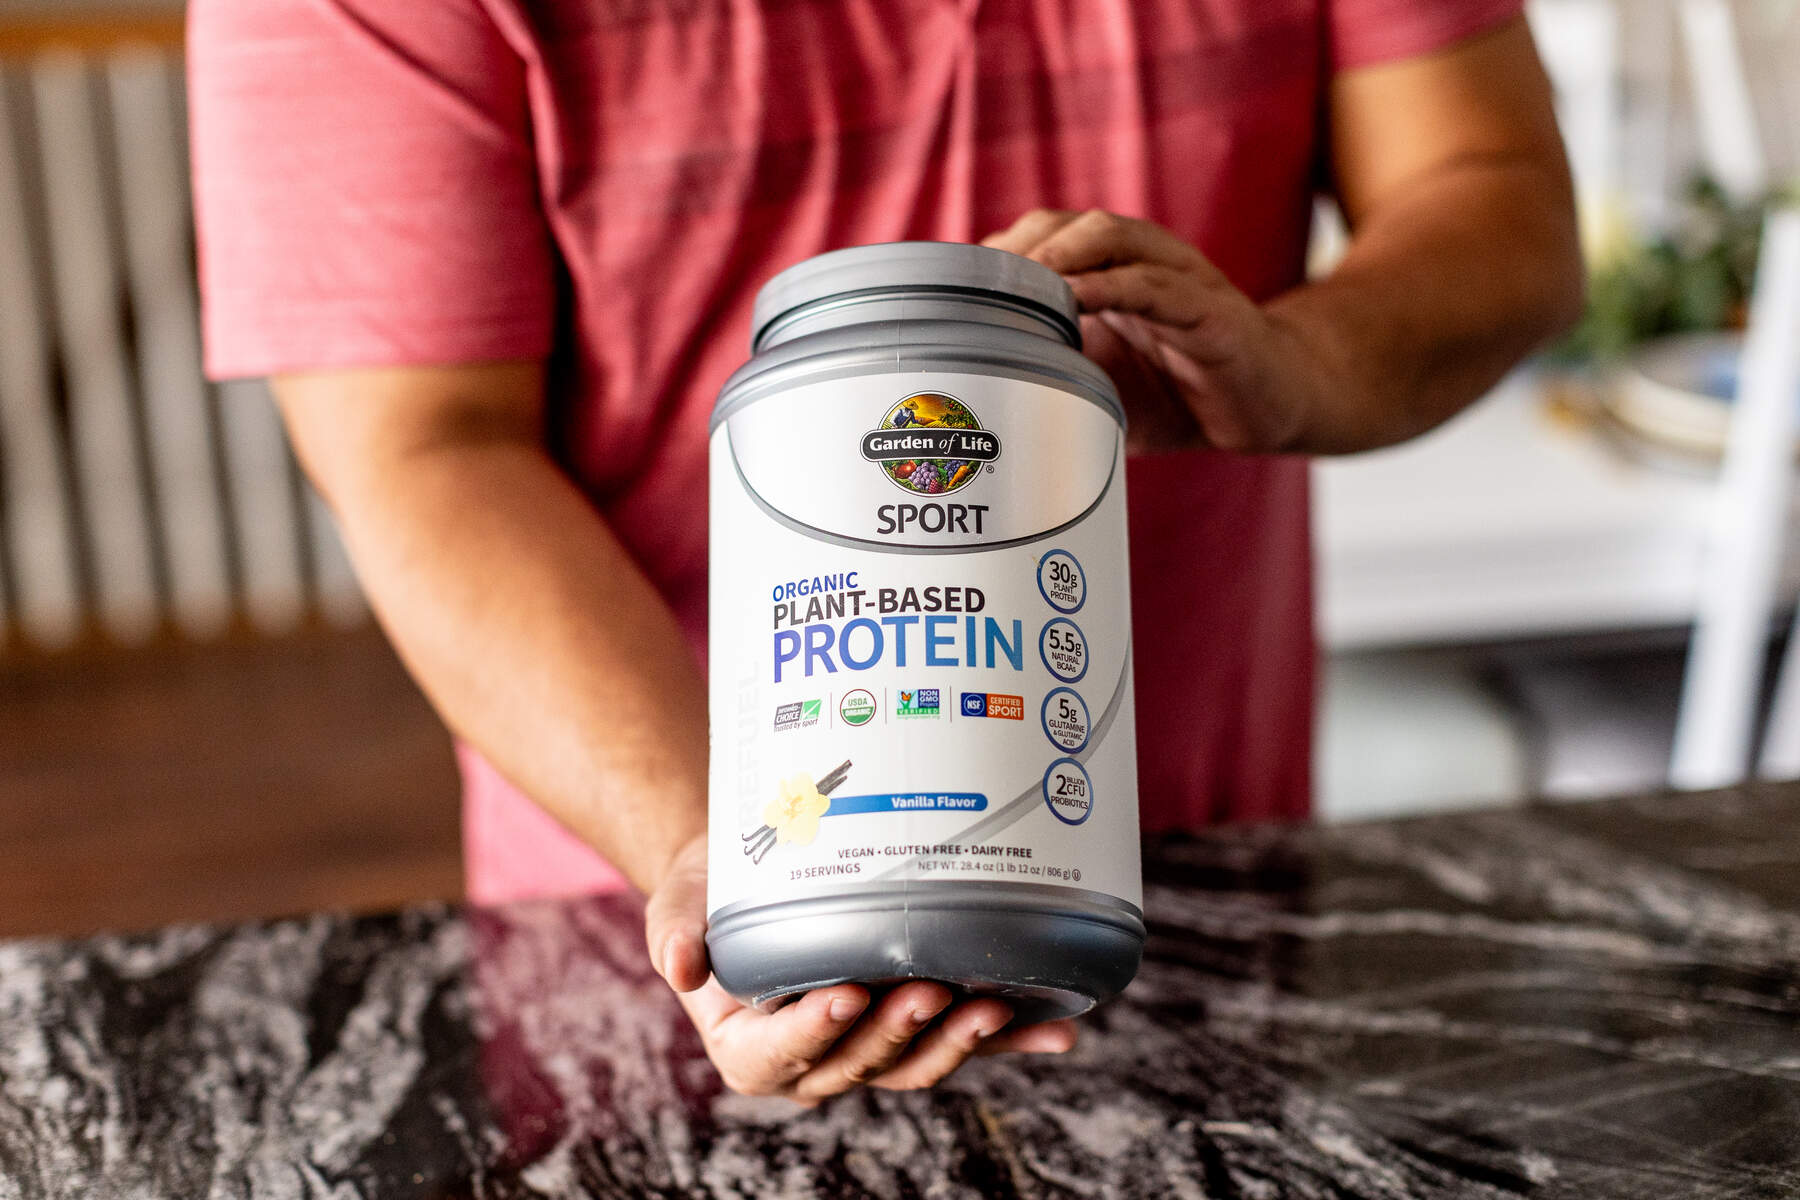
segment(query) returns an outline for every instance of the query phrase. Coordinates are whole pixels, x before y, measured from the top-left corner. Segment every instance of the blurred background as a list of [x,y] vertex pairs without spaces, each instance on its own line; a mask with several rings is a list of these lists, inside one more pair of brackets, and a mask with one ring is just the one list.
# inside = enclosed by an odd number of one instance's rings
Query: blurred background
[[[460,891],[455,775],[448,738],[373,627],[327,513],[299,476],[261,385],[208,386],[200,376],[185,150],[179,3],[0,0],[0,934],[66,932],[454,896]],[[1746,321],[1759,310],[1796,337],[1795,315],[1755,300],[1763,216],[1800,174],[1800,0],[1534,0],[1529,14],[1554,80],[1577,179],[1593,283],[1583,327],[1459,420],[1409,446],[1314,468],[1320,640],[1325,653],[1317,762],[1319,814],[1327,821],[1480,804],[1566,801],[1666,785],[1679,737],[1689,753],[1677,782],[1715,782],[1731,774],[1708,749],[1748,736],[1770,774],[1800,775],[1800,749],[1759,735],[1793,723],[1784,654],[1800,573],[1787,479],[1739,487],[1720,463],[1754,441],[1734,400]],[[1754,632],[1703,675],[1687,670],[1691,631],[1719,623]],[[1320,204],[1313,265],[1327,271],[1344,238],[1334,212]],[[1696,709],[1734,714],[1724,731],[1696,720]],[[1719,550],[1737,528],[1762,535]]]

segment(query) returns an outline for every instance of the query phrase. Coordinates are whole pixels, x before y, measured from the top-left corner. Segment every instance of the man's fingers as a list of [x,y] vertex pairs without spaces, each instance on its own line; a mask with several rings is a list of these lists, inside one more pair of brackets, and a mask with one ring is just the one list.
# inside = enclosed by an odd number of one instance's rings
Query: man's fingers
[[763,1019],[768,1028],[757,1035],[766,1040],[770,1061],[783,1083],[791,1082],[811,1069],[835,1047],[869,1006],[870,994],[861,986],[846,984],[816,990]]
[[982,245],[1026,256],[1054,231],[1077,217],[1077,213],[1052,209],[1034,209],[1027,212],[1006,229],[995,233],[983,240]]
[[740,1001],[729,995],[717,981],[709,979],[704,986],[678,995],[677,999],[710,1048],[727,1022],[743,1012],[750,1011]]
[[663,939],[663,961],[659,971],[676,992],[690,991],[705,984],[710,976],[709,959],[704,938],[704,926],[682,922]]
[[1200,324],[1221,294],[1186,272],[1160,263],[1138,262],[1072,274],[1065,276],[1084,313],[1119,312],[1142,316],[1157,323],[1181,329],[1191,329]]
[[1011,1053],[1062,1054],[1073,1048],[1078,1038],[1078,1025],[1072,1020],[1058,1020],[1013,1028],[1008,1028],[984,1040],[976,1052],[980,1055]]
[[1029,251],[1031,258],[1067,276],[1134,262],[1157,263],[1194,274],[1196,278],[1210,285],[1219,273],[1198,251],[1158,224],[1094,209],[1062,224]]
[[826,1056],[869,1006],[869,993],[859,986],[846,984],[816,990],[770,1015],[739,1006],[709,1031],[708,1050],[725,1081],[733,1090],[752,1095],[786,1093],[794,1082],[809,1072]]
[[795,1085],[795,1097],[806,1103],[846,1091],[876,1079],[898,1061],[922,1030],[952,1002],[950,992],[939,984],[922,982],[902,985],[883,999],[819,1064]]
[[689,992],[702,986],[710,975],[705,944],[706,918],[706,847],[704,839],[696,839],[675,856],[661,884],[646,902],[646,943],[652,965],[677,992]]
[[952,1073],[1013,1018],[1012,1010],[1000,1000],[978,999],[959,1006],[937,1027],[921,1038],[891,1069],[869,1080],[870,1086],[892,1090],[932,1087]]

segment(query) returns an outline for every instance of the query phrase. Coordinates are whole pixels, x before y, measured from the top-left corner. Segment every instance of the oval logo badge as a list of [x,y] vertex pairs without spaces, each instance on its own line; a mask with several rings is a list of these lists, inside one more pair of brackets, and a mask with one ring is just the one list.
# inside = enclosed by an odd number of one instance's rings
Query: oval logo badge
[[907,396],[887,411],[879,427],[861,436],[861,456],[878,464],[891,481],[903,489],[919,495],[942,495],[958,490],[974,480],[984,466],[1000,456],[1000,442],[996,433],[983,429],[976,415],[961,401],[944,393],[922,392]]

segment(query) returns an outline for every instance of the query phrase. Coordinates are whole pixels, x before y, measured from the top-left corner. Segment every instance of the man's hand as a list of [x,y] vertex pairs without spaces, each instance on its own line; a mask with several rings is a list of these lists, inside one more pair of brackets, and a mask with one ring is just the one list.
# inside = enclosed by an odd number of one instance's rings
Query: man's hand
[[1239,452],[1277,452],[1293,448],[1325,383],[1302,341],[1236,288],[1197,250],[1158,225],[1095,209],[1081,214],[1041,208],[1027,213],[1008,229],[990,237],[983,244],[1034,259],[1065,276],[1085,314],[1084,337],[1087,352],[1111,374],[1127,407],[1131,449],[1135,452],[1207,446]]
[[862,1085],[897,1090],[933,1087],[975,1054],[1013,1052],[1063,1053],[1075,1043],[1075,1023],[1064,1020],[1007,1030],[1013,1011],[999,999],[976,999],[953,1005],[950,991],[937,983],[909,981],[875,1000],[865,988],[850,983],[814,991],[770,1014],[741,1005],[708,976],[705,943],[706,846],[703,837],[685,846],[648,902],[645,930],[652,962],[675,990],[727,1086],[744,1094],[781,1096],[807,1106]]
[[1132,421],[1132,449],[1176,449],[1197,444],[1249,452],[1342,453],[1388,445],[1422,433],[1477,398],[1530,350],[1579,315],[1582,279],[1569,177],[1544,74],[1524,20],[1517,18],[1439,52],[1340,72],[1331,78],[1327,102],[1331,180],[1352,234],[1349,252],[1332,274],[1259,304],[1235,288],[1199,251],[1156,224],[1102,212],[1032,211],[985,243],[1033,258],[1065,275],[1086,314],[1087,351],[1113,374]]

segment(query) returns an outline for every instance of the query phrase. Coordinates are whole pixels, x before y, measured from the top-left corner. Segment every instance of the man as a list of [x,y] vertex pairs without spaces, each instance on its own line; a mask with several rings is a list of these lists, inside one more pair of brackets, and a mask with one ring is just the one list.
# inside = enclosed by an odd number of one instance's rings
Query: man
[[[704,948],[705,707],[703,699],[706,415],[719,384],[744,357],[753,290],[779,267],[842,245],[902,239],[975,240],[1032,256],[1066,275],[1088,314],[1087,349],[1115,375],[1131,411],[1134,623],[1157,642],[1136,660],[1145,827],[1305,814],[1313,673],[1304,456],[1401,441],[1449,417],[1576,312],[1580,287],[1568,182],[1541,69],[1514,0],[440,0],[194,0],[192,42],[197,188],[212,373],[270,375],[303,464],[336,510],[376,613],[462,745],[470,893],[479,900],[635,885],[648,893],[648,951],[682,1000],[728,1084],[809,1103],[855,1086],[928,1087],[976,1052],[1066,1050],[1072,1026],[1008,1029],[1009,1009],[919,981],[874,1000],[858,986],[825,988],[770,1016],[741,1008],[709,981]],[[1347,259],[1327,281],[1301,279],[1312,196],[1325,183],[1354,231]]]

